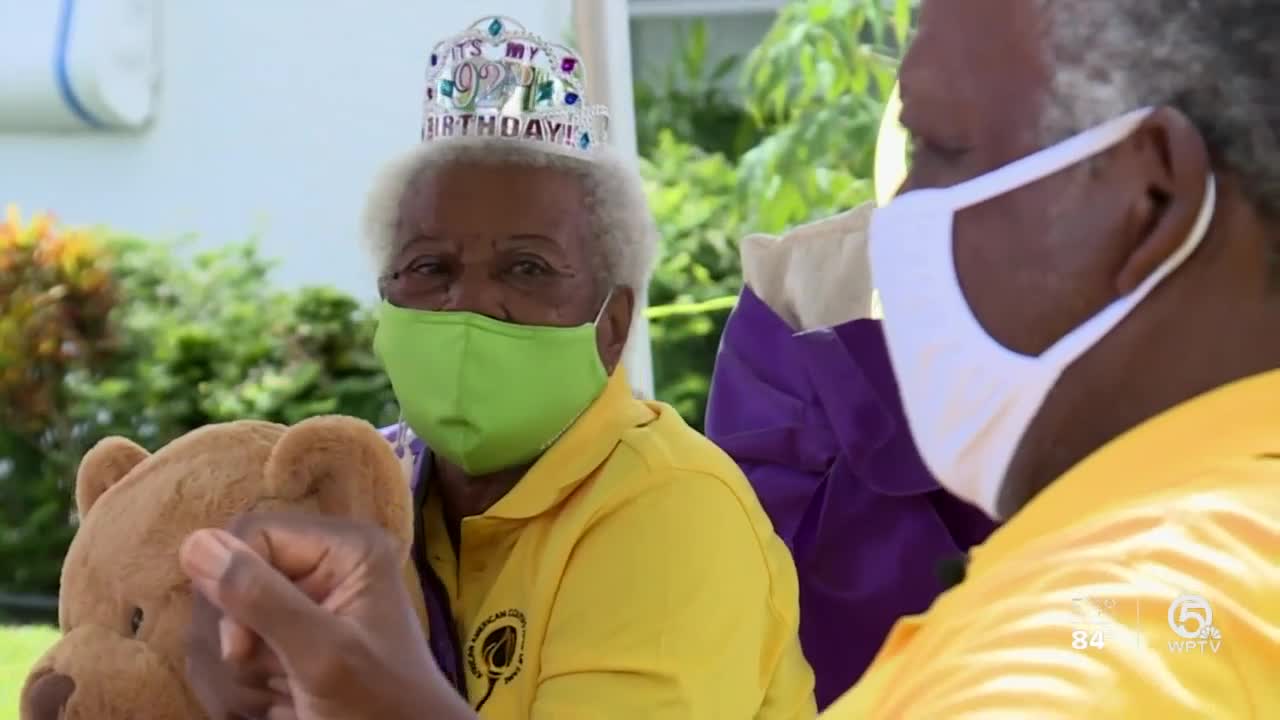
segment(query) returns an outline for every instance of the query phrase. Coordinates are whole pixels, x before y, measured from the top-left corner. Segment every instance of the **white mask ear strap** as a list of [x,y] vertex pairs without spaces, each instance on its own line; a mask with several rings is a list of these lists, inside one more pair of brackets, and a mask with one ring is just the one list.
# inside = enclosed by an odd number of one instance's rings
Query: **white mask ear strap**
[[612,299],[615,293],[615,289],[611,289],[602,303],[593,322],[593,325],[598,327],[602,318]]
[[958,211],[987,201],[1052,175],[1111,148],[1132,134],[1153,111],[1153,107],[1133,111],[987,173],[945,190],[954,210]]
[[1185,262],[1201,244],[1207,233],[1213,218],[1216,205],[1216,183],[1212,174],[1208,179],[1203,201],[1193,227],[1182,245],[1153,271],[1140,285],[1127,295],[1115,300],[1084,323],[1059,340],[1041,355],[1051,366],[1064,368],[1093,346],[1123,320],[1156,286]]

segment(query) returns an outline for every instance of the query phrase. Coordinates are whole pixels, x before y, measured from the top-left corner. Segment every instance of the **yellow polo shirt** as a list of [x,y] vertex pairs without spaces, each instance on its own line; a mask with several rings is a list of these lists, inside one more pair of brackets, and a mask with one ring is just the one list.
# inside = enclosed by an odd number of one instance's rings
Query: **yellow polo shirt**
[[435,495],[429,493],[423,520],[429,562],[449,593],[470,701],[482,718],[531,718],[538,720],[714,719],[810,720],[816,715],[812,674],[798,642],[798,584],[792,561],[741,471],[720,449],[688,426],[670,406],[636,400],[621,369],[592,406],[510,492],[482,515],[463,519],[459,551],[455,557]]
[[824,720],[1005,718],[1176,719],[1280,718],[1280,370],[1225,386],[1172,409],[1111,442],[1052,484],[974,552],[965,582],[937,600],[925,614],[900,620],[860,683],[823,714]]

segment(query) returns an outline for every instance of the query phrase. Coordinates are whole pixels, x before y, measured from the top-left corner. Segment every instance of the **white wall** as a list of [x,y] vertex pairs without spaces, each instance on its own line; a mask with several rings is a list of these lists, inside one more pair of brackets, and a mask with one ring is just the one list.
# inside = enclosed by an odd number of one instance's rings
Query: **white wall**
[[423,74],[431,45],[485,14],[510,14],[534,31],[560,39],[569,26],[569,0],[492,0],[447,3],[440,0],[167,0],[162,21],[162,91],[155,125],[141,135],[86,134],[50,136],[0,134],[0,205],[15,201],[28,211],[48,208],[70,223],[101,223],[158,238],[197,232],[206,248],[260,234],[265,252],[284,261],[277,278],[286,285],[327,283],[372,298],[372,274],[358,247],[358,215],[369,180],[382,160],[418,140]]
[[[635,78],[639,81],[661,84],[669,67],[679,67],[680,53],[694,22],[700,20],[705,23],[708,43],[705,71],[709,72],[723,59],[729,56],[737,56],[741,62],[760,42],[774,23],[776,13],[764,11],[731,14],[727,13],[691,14],[676,16],[639,16],[633,18],[631,26],[632,61]],[[740,73],[733,73],[721,81],[722,89],[733,98],[741,95]]]

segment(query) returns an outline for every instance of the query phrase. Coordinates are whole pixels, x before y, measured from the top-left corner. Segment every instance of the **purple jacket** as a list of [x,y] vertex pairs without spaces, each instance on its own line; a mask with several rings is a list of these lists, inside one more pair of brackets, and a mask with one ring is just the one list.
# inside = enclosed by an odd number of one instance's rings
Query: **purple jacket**
[[939,563],[954,559],[989,535],[994,525],[981,512],[941,490],[923,464],[910,437],[878,320],[855,320],[831,329],[797,334],[748,288],[728,321],[716,363],[706,419],[706,434],[736,460],[755,488],[776,529],[793,553],[800,581],[801,643],[815,672],[817,703],[823,709],[856,683],[899,617],[924,611],[944,588],[938,573]]
[[456,629],[454,628],[447,595],[443,585],[426,561],[421,509],[425,503],[428,486],[422,482],[424,462],[431,454],[421,440],[408,433],[404,443],[400,443],[401,426],[391,426],[380,430],[385,439],[392,444],[406,471],[414,500],[414,536],[412,555],[424,601],[429,626],[427,630],[429,644],[438,666],[457,691],[466,698],[466,687],[461,666],[461,656]]

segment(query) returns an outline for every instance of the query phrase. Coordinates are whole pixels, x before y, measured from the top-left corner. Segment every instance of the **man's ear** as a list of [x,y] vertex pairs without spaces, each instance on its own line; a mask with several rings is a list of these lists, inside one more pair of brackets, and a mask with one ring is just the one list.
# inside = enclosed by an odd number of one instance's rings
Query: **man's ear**
[[390,444],[368,423],[353,418],[338,416],[324,416],[309,419],[291,427],[279,440],[272,452],[265,471],[266,492],[273,498],[288,501],[299,501],[314,496],[321,513],[376,523],[402,542],[402,551],[407,555],[413,539],[413,511],[409,479],[404,477],[399,463]]
[[1137,168],[1146,184],[1146,192],[1134,208],[1135,220],[1142,238],[1134,247],[1116,278],[1117,290],[1123,295],[1133,291],[1163,263],[1181,247],[1194,227],[1205,201],[1211,169],[1210,157],[1203,136],[1187,117],[1175,108],[1162,107],[1150,114],[1135,132],[1131,141],[1136,157]]
[[77,472],[75,495],[78,516],[84,518],[91,508],[104,493],[123,479],[136,467],[150,456],[147,451],[133,442],[123,437],[108,437],[95,444],[82,459]]

